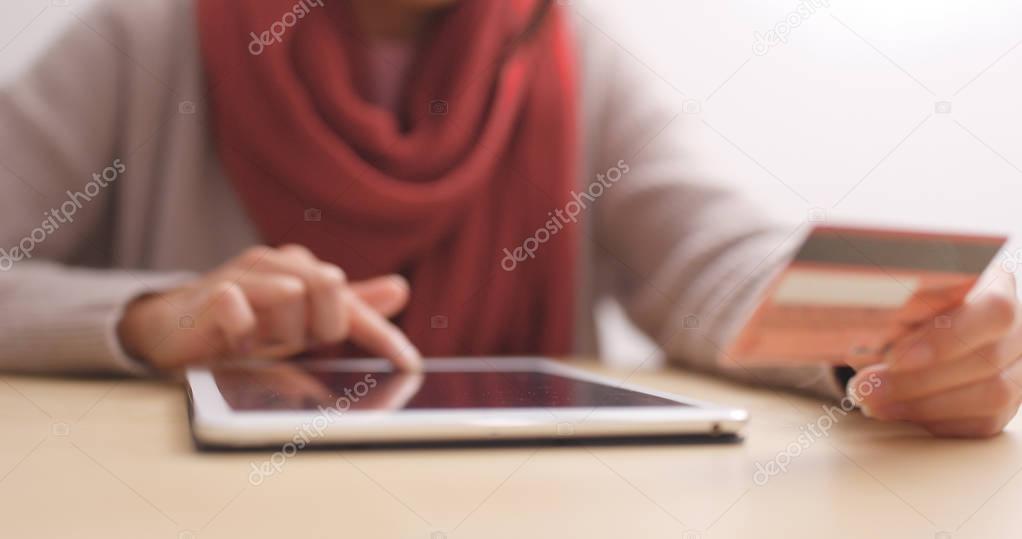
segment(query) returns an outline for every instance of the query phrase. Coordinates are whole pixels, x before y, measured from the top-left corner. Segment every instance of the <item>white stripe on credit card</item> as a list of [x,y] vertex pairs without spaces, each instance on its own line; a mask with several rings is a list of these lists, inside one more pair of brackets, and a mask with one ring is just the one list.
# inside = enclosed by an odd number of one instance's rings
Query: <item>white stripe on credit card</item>
[[892,276],[861,274],[846,272],[834,272],[788,269],[774,296],[774,303],[779,304],[792,304],[826,306],[896,308],[905,304],[918,288],[919,279],[915,277],[899,276],[896,281]]

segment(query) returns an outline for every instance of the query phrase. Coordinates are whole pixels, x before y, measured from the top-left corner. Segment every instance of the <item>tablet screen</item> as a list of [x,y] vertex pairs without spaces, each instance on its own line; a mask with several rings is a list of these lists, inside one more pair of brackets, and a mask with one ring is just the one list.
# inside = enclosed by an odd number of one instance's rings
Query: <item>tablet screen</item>
[[346,410],[459,409],[602,407],[685,407],[689,405],[660,397],[616,387],[539,371],[444,371],[419,374],[403,374],[388,372],[354,372],[331,370],[306,369],[293,362],[259,367],[220,367],[212,370],[215,382],[228,405],[236,411],[299,410],[314,410],[320,407],[338,407]]

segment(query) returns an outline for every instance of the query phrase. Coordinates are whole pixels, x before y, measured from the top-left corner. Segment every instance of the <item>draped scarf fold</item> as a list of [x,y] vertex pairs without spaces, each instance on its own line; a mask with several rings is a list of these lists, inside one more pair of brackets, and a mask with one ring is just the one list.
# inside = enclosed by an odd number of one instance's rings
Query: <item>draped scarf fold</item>
[[425,355],[566,354],[572,350],[577,233],[573,226],[551,226],[553,215],[570,200],[577,177],[576,67],[567,22],[556,5],[531,37],[517,41],[539,3],[534,0],[461,0],[441,13],[422,41],[397,113],[373,105],[365,96],[365,38],[351,19],[351,5],[334,0],[197,0],[200,48],[206,72],[212,130],[218,154],[247,214],[267,244],[299,243],[345,270],[352,281],[394,272],[406,276],[412,288],[410,303],[396,321]]

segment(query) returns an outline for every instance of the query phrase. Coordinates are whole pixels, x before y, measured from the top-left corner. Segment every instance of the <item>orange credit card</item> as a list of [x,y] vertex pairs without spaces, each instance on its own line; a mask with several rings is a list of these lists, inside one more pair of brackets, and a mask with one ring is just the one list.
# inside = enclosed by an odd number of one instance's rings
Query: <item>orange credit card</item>
[[786,365],[812,363],[845,363],[851,358],[881,355],[890,343],[923,323],[948,323],[940,315],[960,304],[1007,241],[1006,237],[911,232],[899,230],[817,226],[811,232],[788,265],[775,277],[740,333],[728,347],[725,358],[745,366]]

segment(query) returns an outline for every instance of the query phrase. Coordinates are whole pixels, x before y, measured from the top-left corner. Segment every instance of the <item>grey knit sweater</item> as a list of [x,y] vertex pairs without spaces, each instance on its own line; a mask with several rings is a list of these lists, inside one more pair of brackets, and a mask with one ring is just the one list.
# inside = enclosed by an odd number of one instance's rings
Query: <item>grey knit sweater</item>
[[[146,373],[145,369],[121,350],[115,329],[125,303],[144,292],[164,289],[222,262],[260,241],[223,172],[211,140],[197,40],[193,0],[103,0],[66,29],[50,50],[0,90],[0,350],[0,369],[9,371]],[[756,383],[800,389],[833,397],[843,394],[829,367],[751,370],[719,368],[715,360],[763,285],[764,276],[787,255],[781,244],[787,233],[712,176],[713,166],[689,146],[690,125],[699,119],[683,111],[682,104],[653,90],[647,69],[586,19],[573,21],[580,66],[580,191],[623,160],[629,171],[581,213],[583,262],[577,280],[576,352],[597,354],[593,310],[595,300],[610,295],[620,300],[634,323],[657,343],[671,362]]]

